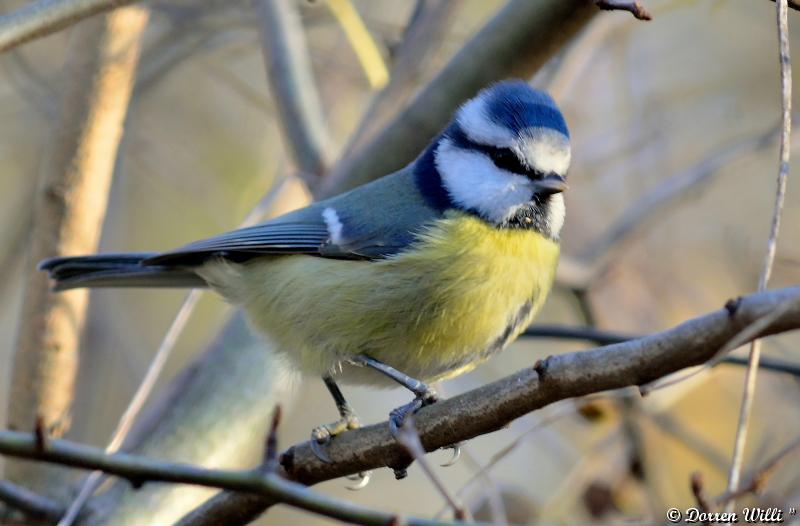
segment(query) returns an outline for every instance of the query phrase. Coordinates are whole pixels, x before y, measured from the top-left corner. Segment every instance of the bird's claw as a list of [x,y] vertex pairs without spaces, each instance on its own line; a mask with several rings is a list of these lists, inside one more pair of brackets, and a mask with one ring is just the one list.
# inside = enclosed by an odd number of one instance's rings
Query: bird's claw
[[333,462],[326,450],[329,443],[331,439],[329,437],[326,439],[318,440],[314,437],[314,433],[312,431],[312,437],[309,443],[312,451],[317,458],[323,462],[328,464]]
[[344,416],[339,420],[330,424],[320,426],[312,430],[310,444],[313,453],[322,461],[326,463],[332,463],[333,461],[328,454],[326,450],[332,439],[336,436],[346,431],[360,427],[360,423],[357,417],[353,414],[349,414]]
[[365,472],[359,472],[358,474],[352,475],[345,477],[349,480],[358,482],[355,484],[346,486],[347,490],[356,491],[362,489],[368,485],[371,479],[372,471],[367,471]]
[[452,449],[453,451],[451,458],[446,462],[439,465],[442,467],[449,467],[455,465],[459,460],[462,452],[461,443],[457,443],[442,449]]

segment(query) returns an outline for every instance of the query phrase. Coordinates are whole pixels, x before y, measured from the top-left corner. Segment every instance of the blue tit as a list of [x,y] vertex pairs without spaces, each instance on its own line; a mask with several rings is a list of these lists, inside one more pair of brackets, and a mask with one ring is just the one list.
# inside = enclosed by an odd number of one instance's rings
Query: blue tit
[[564,118],[551,97],[519,80],[495,83],[461,106],[450,123],[409,166],[361,187],[252,227],[240,229],[162,253],[132,253],[53,258],[39,264],[49,272],[58,291],[78,287],[210,287],[247,313],[251,322],[276,351],[301,372],[322,377],[335,400],[342,419],[316,429],[312,435],[320,443],[358,424],[336,382],[388,386],[400,384],[414,392],[414,400],[391,413],[390,423],[400,426],[405,415],[436,399],[427,384],[466,372],[509,345],[530,323],[551,289],[559,254],[559,236],[565,217],[563,193],[570,160],[569,134]]

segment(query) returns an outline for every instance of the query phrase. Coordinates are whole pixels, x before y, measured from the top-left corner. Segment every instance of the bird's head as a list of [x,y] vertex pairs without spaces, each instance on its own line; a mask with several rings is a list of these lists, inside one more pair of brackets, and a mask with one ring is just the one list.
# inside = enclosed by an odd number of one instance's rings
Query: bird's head
[[474,214],[499,227],[534,229],[553,239],[557,239],[564,220],[564,202],[561,193],[567,189],[566,176],[570,161],[569,135],[564,118],[551,97],[519,80],[497,83],[487,88],[461,106],[450,124],[418,162],[418,181],[423,192],[444,208],[455,208]]

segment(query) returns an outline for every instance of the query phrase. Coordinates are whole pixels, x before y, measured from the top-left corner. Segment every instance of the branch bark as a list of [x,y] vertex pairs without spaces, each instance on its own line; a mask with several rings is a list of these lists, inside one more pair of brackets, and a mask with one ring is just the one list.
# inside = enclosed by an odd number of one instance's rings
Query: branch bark
[[31,2],[16,11],[0,17],[0,53],[28,41],[46,36],[65,28],[85,18],[134,2],[136,0],[41,0],[37,2]]
[[[557,401],[607,390],[646,384],[684,368],[701,364],[715,356],[719,349],[753,323],[780,308],[784,312],[754,338],[800,328],[800,286],[755,294],[742,298],[735,310],[728,307],[688,321],[669,330],[641,338],[590,350],[548,357],[534,366],[482,387],[422,409],[415,416],[415,424],[426,452],[431,451],[500,429],[516,418]],[[381,467],[404,468],[410,460],[408,453],[391,436],[386,422],[342,434],[332,441],[328,450],[333,463],[326,463],[316,457],[307,442],[289,448],[280,458],[287,477],[305,484],[312,484]],[[227,524],[244,524],[273,504],[272,500],[229,492],[222,492],[179,522],[181,526],[209,525],[204,517],[225,518]],[[247,521],[237,521],[241,513],[247,516]]]
[[[49,433],[59,437],[68,427],[78,360],[78,346],[88,300],[88,290],[74,291],[59,295],[52,294],[47,277],[35,269],[36,262],[47,257],[95,252],[98,244],[114,165],[126,115],[140,48],[140,38],[148,18],[148,10],[136,7],[129,7],[90,21],[76,30],[71,39],[59,117],[41,166],[39,191],[33,214],[33,226],[28,253],[28,272],[15,351],[8,421],[10,428],[32,429],[38,417]],[[46,475],[26,465],[12,462],[6,466],[6,477],[39,491],[47,486]]]
[[40,448],[33,434],[13,431],[0,431],[0,453],[28,459],[54,463],[66,466],[102,471],[125,478],[137,487],[151,481],[198,485],[257,494],[315,513],[349,523],[366,526],[383,526],[394,523],[405,524],[409,526],[466,526],[462,523],[443,522],[413,517],[402,517],[395,514],[371,509],[313,492],[304,486],[283,478],[275,472],[259,469],[240,471],[214,470],[121,453],[109,454],[101,449],[64,440],[51,440],[45,448]]

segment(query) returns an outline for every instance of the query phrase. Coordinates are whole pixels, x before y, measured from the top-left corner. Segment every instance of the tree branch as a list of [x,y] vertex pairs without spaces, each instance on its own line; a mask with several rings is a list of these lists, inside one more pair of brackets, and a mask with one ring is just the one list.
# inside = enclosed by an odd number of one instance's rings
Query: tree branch
[[0,17],[0,53],[25,42],[51,34],[67,27],[85,18],[134,2],[136,0],[41,0],[37,2],[31,2],[18,10]]
[[[581,326],[542,325],[538,324],[530,327],[519,337],[524,338],[537,338],[571,340],[581,340],[598,345],[607,345],[641,338],[643,336],[602,330],[593,327]],[[790,374],[800,378],[800,363],[774,358],[762,358],[760,364],[761,368],[768,371]],[[731,365],[746,366],[749,362],[747,358],[727,355],[720,363],[726,363]]]
[[[746,327],[772,313],[775,309],[791,303],[791,308],[786,309],[754,338],[800,328],[800,287],[792,287],[743,297],[735,310],[725,308],[691,320],[669,330],[633,340],[590,350],[549,357],[534,366],[482,387],[424,408],[415,415],[415,423],[425,450],[431,451],[500,429],[516,418],[557,401],[607,390],[645,384],[686,367],[698,365],[715,356],[717,351]],[[316,457],[307,442],[293,446],[282,455],[281,462],[288,477],[305,484],[311,484],[381,467],[405,468],[411,459],[408,454],[391,436],[387,422],[344,433],[331,442],[328,450],[333,463],[326,463]],[[250,519],[271,505],[272,501],[224,492],[217,495],[180,522],[181,526],[211,524],[199,518],[207,514],[225,518],[246,509]],[[228,524],[247,524],[233,520]]]
[[[60,113],[42,163],[37,200],[33,213],[33,228],[30,240],[25,291],[16,341],[8,421],[11,428],[32,429],[36,419],[40,416],[47,431],[58,436],[68,428],[78,361],[78,346],[88,300],[88,290],[79,290],[57,295],[52,294],[48,277],[35,270],[35,263],[47,257],[95,252],[98,244],[119,143],[121,139],[140,49],[140,40],[149,16],[149,10],[139,7],[128,7],[87,22],[72,37],[64,73],[66,82],[60,103]],[[35,490],[59,485],[52,477],[27,471],[31,467],[8,463],[5,476]]]
[[[46,449],[37,448],[36,438],[30,433],[10,431],[0,431],[0,453],[16,457],[59,464],[72,467],[101,471],[127,479],[136,487],[151,481],[191,484],[259,495],[328,517],[354,524],[369,526],[384,526],[393,522],[413,526],[444,526],[442,522],[412,517],[401,517],[391,513],[370,509],[313,492],[304,486],[283,478],[275,472],[259,469],[240,471],[211,470],[185,464],[174,463],[121,453],[109,454],[100,449],[63,440],[50,440]],[[463,523],[446,523],[457,525]]]
[[7,481],[0,480],[0,501],[4,502],[10,507],[20,511],[33,518],[41,518],[49,521],[56,522],[63,516],[65,509],[59,502],[33,492]]

